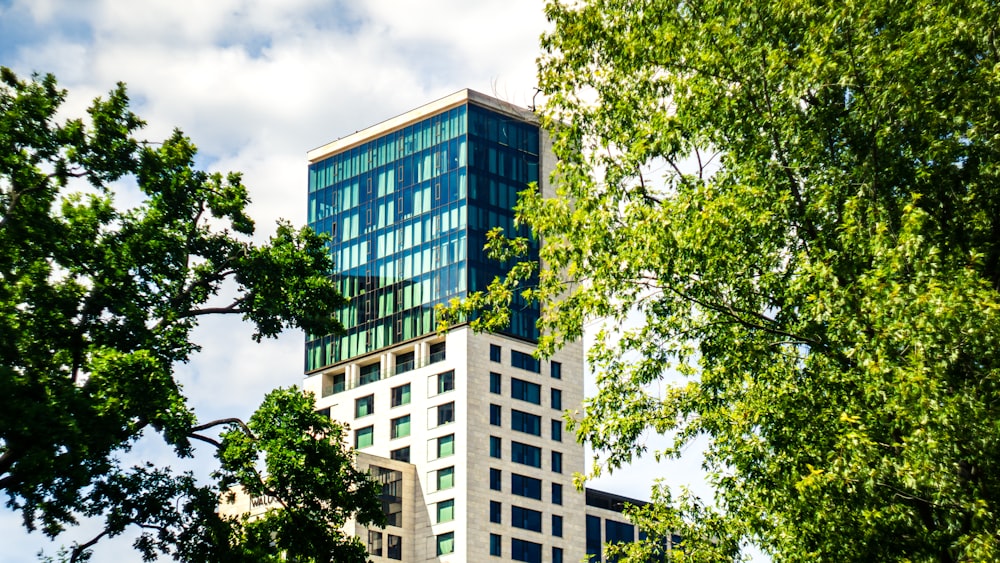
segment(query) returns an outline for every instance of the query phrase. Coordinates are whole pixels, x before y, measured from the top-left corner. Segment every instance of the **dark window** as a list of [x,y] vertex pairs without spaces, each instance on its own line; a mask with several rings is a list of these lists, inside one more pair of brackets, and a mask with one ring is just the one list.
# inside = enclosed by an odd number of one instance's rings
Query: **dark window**
[[500,535],[496,534],[490,534],[490,555],[499,557],[502,556],[502,539]]
[[490,456],[494,458],[500,459],[502,457],[501,453],[501,449],[502,445],[500,437],[490,436]]
[[373,443],[373,437],[374,435],[373,426],[369,426],[357,429],[355,432],[355,448],[359,449],[371,446]]
[[383,556],[383,547],[382,543],[383,535],[380,531],[369,530],[368,537],[368,553],[372,555]]
[[[618,543],[631,543],[635,541],[634,526],[631,524],[605,519],[605,543],[609,544]],[[608,557],[609,563],[614,563],[618,561],[618,557]]]
[[490,501],[490,522],[499,524],[502,523],[502,504],[497,501]]
[[561,410],[562,408],[562,401],[561,390],[552,388],[550,395],[550,403],[552,409]]
[[454,371],[449,371],[437,375],[437,383],[436,388],[438,394],[454,390]]
[[410,415],[405,415],[391,420],[390,429],[390,438],[395,439],[410,436]]
[[435,363],[446,359],[446,349],[445,342],[441,342],[439,343],[431,344],[429,348],[429,363]]
[[408,446],[390,452],[390,459],[397,460],[406,462],[410,462],[410,447]]
[[551,491],[551,500],[552,504],[557,505],[562,505],[563,501],[563,489],[561,484],[553,483]]
[[437,406],[437,424],[440,425],[451,423],[455,421],[455,414],[454,401]]
[[355,400],[355,417],[358,418],[370,415],[374,413],[374,395],[367,395],[369,396],[361,397]]
[[436,508],[437,523],[442,523],[454,520],[454,499],[448,499],[437,503]]
[[561,379],[561,363],[553,360],[550,364],[550,376],[555,379]]
[[501,426],[502,408],[500,405],[490,404],[490,424],[496,426]]
[[589,563],[600,563],[602,560],[602,551],[601,520],[598,516],[586,515],[586,553],[590,556]]
[[404,373],[413,370],[415,367],[415,356],[414,352],[409,352],[397,355],[395,359],[395,373],[398,374]]
[[436,490],[446,490],[454,487],[454,467],[448,467],[437,470],[435,475],[436,479]]
[[411,387],[410,384],[406,384],[391,389],[391,406],[394,407],[405,405],[410,403],[410,391]]
[[342,392],[346,390],[346,373],[340,373],[333,376],[333,388],[332,393],[337,393]]
[[511,506],[511,525],[514,527],[539,532],[542,530],[542,513],[538,511],[517,506]]
[[551,471],[558,473],[562,473],[562,453],[555,451],[551,451]]
[[501,347],[492,343],[490,346],[490,361],[498,363],[502,362],[501,361]]
[[454,434],[440,437],[436,441],[436,453],[438,458],[449,456],[454,454]]
[[540,404],[540,385],[515,378],[511,378],[511,394],[513,398],[535,404]]
[[494,394],[502,394],[501,374],[494,372],[490,372],[490,392]]
[[513,409],[511,411],[511,426],[512,430],[521,432],[537,436],[541,436],[541,417],[539,416]]
[[515,495],[541,500],[541,493],[542,481],[538,479],[513,473],[511,475],[511,492]]
[[514,441],[511,442],[511,458],[513,462],[540,468],[541,466],[541,449],[537,447]]
[[564,563],[563,552],[562,548],[556,547],[552,547],[552,563]]
[[514,561],[520,561],[530,563],[541,563],[542,544],[521,540],[516,538],[512,538],[511,543],[511,559]]
[[454,532],[448,532],[448,533],[437,535],[437,548],[436,552],[438,556],[449,554],[454,552]]
[[562,421],[558,420],[551,420],[551,439],[555,441],[562,441]]
[[515,350],[511,350],[511,366],[536,373],[540,373],[540,361],[529,354]]
[[359,381],[359,385],[364,385],[378,381],[380,378],[380,364],[376,363],[360,367]]
[[402,552],[401,537],[390,534],[388,534],[387,541],[387,558],[395,560],[402,560]]
[[498,469],[492,468],[490,470],[490,490],[502,491],[502,471]]
[[557,537],[563,537],[563,521],[562,516],[556,515],[552,515],[551,530],[551,535]]
[[374,480],[381,484],[380,498],[383,512],[386,518],[386,524],[398,527],[402,526],[402,472],[372,465],[369,469]]

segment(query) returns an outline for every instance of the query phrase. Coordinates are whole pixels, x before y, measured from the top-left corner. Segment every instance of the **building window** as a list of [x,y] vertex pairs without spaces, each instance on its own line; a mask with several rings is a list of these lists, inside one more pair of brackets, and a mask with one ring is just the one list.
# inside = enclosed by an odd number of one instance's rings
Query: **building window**
[[562,484],[552,483],[551,492],[551,500],[552,504],[557,505],[563,505],[563,489]]
[[406,462],[408,463],[410,460],[410,447],[409,446],[398,449],[390,451],[390,459]]
[[490,522],[500,524],[502,523],[502,504],[497,501],[490,501]]
[[532,563],[541,563],[542,545],[537,543],[523,540],[516,538],[511,538],[511,560]]
[[434,446],[434,450],[435,458],[440,458],[449,456],[454,454],[454,434],[443,436],[431,441]]
[[563,537],[563,521],[562,516],[556,515],[552,515],[551,528],[551,535],[557,537]]
[[601,520],[598,516],[586,515],[586,553],[590,556],[589,561],[599,563],[602,561],[602,547]]
[[386,525],[402,527],[402,486],[403,476],[401,471],[394,470],[373,465],[369,469],[373,477],[382,487],[379,495],[383,512],[386,517]]
[[502,394],[501,374],[495,372],[491,372],[489,378],[490,376],[490,392],[494,394]]
[[355,448],[359,449],[371,446],[373,443],[373,425],[355,430]]
[[605,519],[605,536],[604,541],[609,544],[616,543],[631,543],[635,541],[635,536],[634,527],[632,524]]
[[516,431],[537,436],[541,436],[541,417],[539,416],[513,409],[511,411],[511,428]]
[[415,355],[413,351],[397,355],[395,359],[395,374],[401,374],[413,370],[415,367]]
[[564,563],[563,549],[558,547],[552,547],[552,563]]
[[492,468],[490,470],[490,490],[502,491],[502,471],[498,469]]
[[542,513],[538,511],[517,506],[511,506],[511,525],[514,527],[538,532],[542,532]]
[[430,387],[433,391],[433,394],[439,394],[454,390],[454,371],[452,370],[439,374],[430,377],[431,381]]
[[562,473],[562,452],[552,451],[551,454],[551,471],[558,473]]
[[515,350],[511,350],[511,366],[536,373],[540,373],[540,362],[531,355]]
[[438,426],[454,422],[455,418],[455,406],[454,402],[449,402],[435,407],[436,411],[436,418]]
[[551,439],[554,441],[562,441],[562,421],[553,419],[551,422]]
[[501,348],[499,345],[491,344],[490,347],[490,361],[492,362],[501,363]]
[[429,345],[429,358],[428,363],[431,364],[446,360],[446,342],[440,342]]
[[490,456],[494,458],[501,459],[501,451],[502,445],[501,438],[496,436],[490,436]]
[[355,417],[359,418],[370,415],[374,413],[374,395],[370,395],[361,397],[355,400]]
[[450,489],[454,487],[454,467],[447,467],[435,471],[434,475],[436,491]]
[[436,508],[437,523],[443,523],[451,521],[454,519],[454,499],[451,499],[443,501],[437,503]]
[[511,446],[511,458],[514,462],[538,468],[541,468],[541,449],[535,446],[512,441]]
[[550,398],[551,408],[557,410],[562,410],[562,399],[561,390],[553,388],[551,389]]
[[437,548],[436,552],[438,556],[446,555],[454,552],[454,532],[448,532],[448,533],[437,535]]
[[378,381],[380,378],[380,364],[374,363],[360,368],[359,379],[359,386],[364,385]]
[[408,404],[410,403],[410,396],[411,388],[410,384],[405,384],[391,389],[391,406],[396,407]]
[[542,480],[522,475],[515,473],[511,473],[511,493],[515,495],[541,500],[541,496]]
[[386,555],[389,559],[398,560],[402,560],[402,552],[401,537],[387,533],[387,551]]
[[550,361],[550,374],[551,378],[557,379],[561,379],[561,363],[556,361]]
[[500,405],[490,404],[490,424],[496,426],[501,426],[502,408]]
[[516,399],[535,404],[540,404],[540,385],[515,378],[511,378],[511,396]]
[[490,534],[490,556],[502,557],[502,537],[497,534]]
[[383,544],[382,546],[383,535],[381,531],[369,530],[368,537],[368,553],[372,555],[381,556],[383,555]]
[[391,439],[395,439],[410,436],[410,415],[406,415],[391,420],[390,433]]

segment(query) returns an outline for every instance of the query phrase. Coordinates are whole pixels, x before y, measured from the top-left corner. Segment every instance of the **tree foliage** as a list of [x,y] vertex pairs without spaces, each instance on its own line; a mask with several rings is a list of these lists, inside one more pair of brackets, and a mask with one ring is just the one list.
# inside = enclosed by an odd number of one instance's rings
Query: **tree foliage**
[[[643,452],[643,433],[668,434],[673,445],[656,454],[676,458],[695,437],[708,437],[705,464],[717,496],[705,500],[661,486],[636,517],[656,538],[674,529],[685,538],[675,559],[689,561],[730,560],[752,543],[778,561],[1000,561],[1000,168],[1000,7],[990,0],[817,2],[807,1],[551,0],[546,9],[553,29],[544,36],[539,70],[546,125],[558,156],[556,200],[525,191],[518,214],[542,240],[540,282],[526,293],[542,301],[543,352],[582,334],[585,322],[606,320],[589,357],[597,371],[599,391],[587,404],[577,432],[600,454],[600,468],[613,469]],[[615,335],[615,327],[635,318],[640,326]],[[524,288],[511,278],[498,281],[497,289]],[[477,303],[503,304],[504,291]],[[672,371],[680,382],[659,384]]]
[[[177,362],[186,362],[198,347],[189,337],[201,315],[234,313],[255,324],[254,338],[272,337],[288,326],[321,332],[340,330],[332,314],[343,300],[326,276],[331,266],[322,238],[306,228],[298,231],[282,222],[267,244],[253,244],[254,224],[244,211],[249,199],[239,174],[206,173],[195,166],[196,147],[178,131],[161,143],[144,142],[135,136],[144,123],[130,111],[124,85],[92,103],[86,119],[57,120],[57,113],[66,95],[51,75],[23,80],[4,67],[0,71],[0,387],[0,489],[7,495],[7,507],[22,513],[25,526],[54,537],[82,516],[105,516],[106,528],[94,541],[135,524],[151,531],[136,542],[146,558],[158,551],[189,561],[222,560],[240,550],[242,527],[214,515],[221,486],[269,487],[290,508],[287,518],[301,518],[303,531],[330,534],[333,515],[317,515],[315,505],[324,502],[337,517],[357,510],[371,520],[372,490],[350,471],[348,455],[325,439],[338,431],[312,413],[310,405],[284,392],[271,396],[249,425],[239,447],[233,429],[221,443],[201,433],[221,422],[199,424],[172,373]],[[118,459],[144,432],[157,432],[182,457],[192,456],[192,437],[218,445],[224,465],[218,485],[200,485],[189,475],[151,466],[124,468]],[[248,472],[261,453],[270,460],[283,442],[298,462],[314,463],[342,477],[340,493],[332,490],[327,477],[297,475],[276,466],[263,480]],[[134,181],[144,198],[132,208],[117,208],[114,191]],[[85,558],[91,541],[74,547],[71,558]],[[277,527],[278,542],[287,542],[288,528]],[[275,412],[280,405],[293,409],[286,414]]]

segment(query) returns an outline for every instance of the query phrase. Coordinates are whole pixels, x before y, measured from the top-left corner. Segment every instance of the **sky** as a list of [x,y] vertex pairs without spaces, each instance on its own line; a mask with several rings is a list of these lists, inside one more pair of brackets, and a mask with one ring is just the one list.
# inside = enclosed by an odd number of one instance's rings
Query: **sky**
[[[199,165],[212,171],[242,171],[252,199],[249,213],[257,222],[260,240],[267,239],[279,217],[304,225],[306,206],[306,151],[466,87],[527,107],[533,102],[538,38],[546,27],[542,0],[143,0],[0,0],[0,63],[23,77],[51,72],[70,93],[63,114],[79,117],[92,100],[125,81],[134,111],[147,122],[143,137],[156,142],[178,127],[199,146]],[[205,320],[193,337],[203,348],[189,364],[177,366],[177,374],[200,420],[249,415],[269,389],[302,382],[303,334],[293,331],[256,345],[250,338],[251,329],[234,318]],[[640,463],[598,480],[595,487],[645,499],[653,478],[664,477],[673,483],[703,488],[695,460],[679,464]],[[52,555],[60,545],[89,539],[95,528],[86,524],[53,542],[24,532],[17,515],[0,508],[0,563],[31,560],[40,549]],[[133,456],[201,472],[212,464],[211,451],[199,451],[196,461],[180,463],[153,438],[139,443]],[[93,561],[138,560],[128,538],[98,543]],[[125,206],[139,197],[133,188],[124,185],[119,192]]]

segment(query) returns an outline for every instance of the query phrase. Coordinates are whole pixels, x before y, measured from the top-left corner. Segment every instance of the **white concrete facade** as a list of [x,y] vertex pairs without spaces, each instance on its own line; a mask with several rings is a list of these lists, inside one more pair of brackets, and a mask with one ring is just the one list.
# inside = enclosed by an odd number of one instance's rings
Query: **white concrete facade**
[[[329,408],[332,418],[347,424],[352,447],[358,430],[373,427],[373,442],[361,448],[368,465],[379,465],[370,456],[388,457],[408,446],[417,479],[412,498],[415,502],[404,510],[403,527],[388,526],[384,532],[401,534],[406,561],[487,561],[491,553],[491,534],[500,536],[500,560],[511,560],[512,538],[541,545],[542,559],[550,562],[554,547],[562,550],[563,561],[580,561],[584,556],[584,495],[573,487],[572,475],[584,471],[584,450],[564,428],[563,411],[579,409],[582,403],[583,354],[579,344],[571,344],[540,365],[540,374],[511,366],[511,350],[531,354],[532,344],[501,336],[476,334],[463,325],[443,337],[433,336],[307,377],[304,388],[317,396],[317,409]],[[393,367],[393,357],[444,340],[445,359],[333,394],[324,394],[324,381],[329,382],[336,373],[353,371],[357,366],[376,362]],[[541,532],[515,527],[511,519],[515,507],[541,512]],[[539,435],[512,430],[512,412],[517,411],[541,417]],[[541,481],[540,499],[517,495],[512,490],[512,474]],[[512,446],[515,442],[540,448],[540,468],[512,460]],[[513,398],[510,389],[514,379],[540,386],[539,404]],[[454,552],[438,557],[438,537],[454,533]],[[454,501],[452,521],[437,522],[437,506],[445,501]],[[409,415],[409,435],[392,438],[393,421]],[[437,407],[454,403],[454,421],[438,425]],[[453,371],[455,388],[438,394],[437,377]],[[438,471],[453,468],[453,486],[437,490]],[[393,406],[393,390],[410,385],[409,403]],[[453,435],[453,453],[438,457],[438,439]],[[371,396],[374,412],[357,417],[358,400],[366,403]],[[491,437],[501,439],[500,458],[491,457]],[[491,502],[500,502],[500,523],[491,522]],[[501,409],[500,426],[491,424],[491,404]],[[491,489],[491,470],[500,470],[500,490]],[[500,374],[500,393],[491,392],[491,373]],[[553,484],[561,488],[562,504],[552,504]],[[561,536],[554,536],[553,516],[562,518]],[[561,405],[554,409],[551,403],[553,388],[561,394]],[[550,377],[553,360],[561,365],[561,378]],[[491,345],[500,347],[500,362],[491,361]],[[562,426],[562,433],[553,440],[552,421]],[[561,468],[553,467],[553,451],[562,457]],[[374,561],[391,561],[384,557],[373,557]]]

